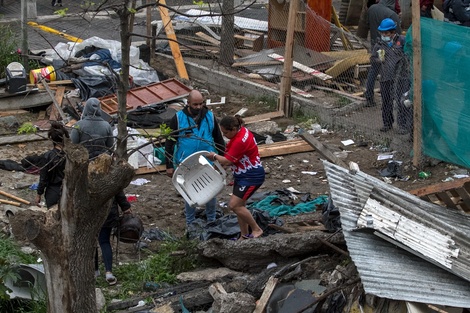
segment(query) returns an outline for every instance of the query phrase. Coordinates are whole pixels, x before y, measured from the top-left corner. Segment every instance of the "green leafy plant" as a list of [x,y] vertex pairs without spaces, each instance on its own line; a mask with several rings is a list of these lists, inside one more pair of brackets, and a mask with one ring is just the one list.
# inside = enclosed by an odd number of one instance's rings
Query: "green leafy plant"
[[28,134],[35,133],[37,132],[37,128],[31,123],[27,122],[23,124],[22,124],[20,128],[18,129],[17,133],[20,134]]
[[34,313],[32,312],[45,313],[47,310],[45,300],[36,299],[33,301],[21,299],[10,299],[9,295],[5,292],[10,291],[5,285],[4,282],[8,280],[16,281],[19,277],[17,273],[14,271],[15,265],[23,263],[24,264],[32,264],[37,263],[37,255],[23,253],[19,248],[12,240],[0,235],[0,312],[13,312]]
[[[198,241],[193,241],[185,239],[164,241],[159,247],[158,253],[150,255],[149,257],[139,263],[125,264],[119,266],[113,269],[113,273],[118,277],[120,284],[119,295],[113,294],[107,294],[108,290],[104,290],[106,298],[111,297],[115,298],[117,296],[124,298],[131,296],[142,291],[143,284],[146,282],[151,282],[172,284],[176,282],[176,276],[182,272],[193,270],[200,265],[195,256],[196,252],[196,248]],[[107,286],[105,280],[101,277],[98,281],[99,285]],[[184,255],[175,256],[175,251],[183,251]]]

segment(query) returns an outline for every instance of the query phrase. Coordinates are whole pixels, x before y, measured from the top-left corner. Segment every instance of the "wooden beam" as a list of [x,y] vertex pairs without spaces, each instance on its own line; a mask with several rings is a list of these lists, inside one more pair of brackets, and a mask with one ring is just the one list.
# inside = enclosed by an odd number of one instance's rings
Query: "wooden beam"
[[13,205],[19,207],[21,206],[21,203],[13,201],[6,200],[0,199],[0,203],[8,204]]
[[411,190],[409,191],[408,192],[418,197],[426,196],[427,195],[445,191],[452,189],[458,188],[462,187],[465,183],[470,182],[470,177],[466,178],[464,178],[448,182],[441,183],[435,184],[420,188]]
[[[55,100],[60,108],[62,105],[63,97],[65,93],[65,87],[61,86],[58,86],[55,93]],[[49,117],[51,121],[52,120],[56,120],[55,121],[59,120],[60,114],[57,109],[55,105],[51,107],[53,108],[52,109]]]
[[293,53],[294,37],[294,33],[299,2],[298,0],[292,0],[289,5],[288,20],[287,26],[284,58],[285,60],[281,77],[281,83],[279,96],[278,101],[278,110],[283,112],[287,117],[291,117],[293,112],[291,101],[291,92],[290,87],[292,83],[292,68],[293,66],[292,61]]
[[[264,144],[258,146],[260,157],[267,157],[283,155],[297,153],[315,151],[308,143],[301,139],[296,139],[298,140],[293,140],[278,142],[271,144]],[[166,171],[166,165],[159,165],[152,168],[142,167],[136,170],[134,174],[138,175]]]
[[58,103],[52,91],[49,87],[48,83],[44,80],[46,79],[42,79],[41,82],[44,86],[47,92],[50,96],[54,105],[56,108],[62,120],[62,121],[66,122],[66,118],[65,114]]
[[268,280],[261,296],[261,297],[257,303],[255,309],[252,313],[261,313],[265,312],[265,309],[268,301],[278,282],[278,279],[273,276],[271,276]]
[[163,24],[168,40],[176,66],[178,74],[181,78],[189,80],[189,78],[180,50],[172,24],[171,18],[169,15],[168,9],[166,7],[166,0],[156,0],[159,10]]
[[245,62],[236,62],[232,64],[232,67],[241,67],[260,66],[265,66],[274,65],[278,65],[282,64],[278,61],[274,60],[273,61],[255,62],[249,62],[251,61]]
[[303,140],[291,140],[287,141],[278,142],[271,144],[263,144],[258,147],[259,153],[261,158],[276,156],[291,154],[303,152],[310,152],[315,150],[308,143]]
[[273,112],[257,115],[244,118],[243,119],[245,123],[245,124],[249,124],[257,122],[269,120],[275,118],[283,117],[284,115],[284,113],[280,111],[276,111],[274,112]]
[[[328,80],[332,78],[331,76],[315,69],[306,66],[298,62],[294,61],[291,60],[292,64],[293,67],[302,71],[303,72],[320,79],[323,80]],[[267,56],[281,62],[284,62],[284,57],[280,55],[273,53],[274,54],[270,54]]]
[[29,113],[29,111],[23,110],[6,110],[4,111],[0,111],[0,117],[15,115],[20,114]]
[[342,160],[337,157],[319,141],[311,135],[307,133],[304,133],[300,135],[300,136],[319,152],[319,153],[329,161],[337,165],[341,166],[345,168],[349,168],[348,167]]
[[421,35],[420,12],[420,5],[415,5],[411,6],[412,20],[412,30],[413,72],[413,130],[413,164],[416,168],[420,166],[422,157],[422,135],[421,137],[422,129],[422,90],[421,45]]
[[196,35],[197,36],[203,39],[209,43],[213,44],[215,46],[220,46],[220,41],[202,32],[197,32]]
[[0,189],[0,194],[2,195],[10,198],[25,204],[31,204],[31,202],[23,199],[14,195],[1,190]]
[[14,144],[19,143],[36,141],[45,140],[47,139],[47,132],[36,132],[38,133],[30,134],[17,135],[5,136],[0,136],[0,147],[1,145]]

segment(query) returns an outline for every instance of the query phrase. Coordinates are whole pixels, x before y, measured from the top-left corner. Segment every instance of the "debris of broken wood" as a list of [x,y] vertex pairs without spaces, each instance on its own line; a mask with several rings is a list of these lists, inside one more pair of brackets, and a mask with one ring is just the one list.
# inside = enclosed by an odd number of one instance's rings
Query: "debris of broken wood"
[[426,201],[434,203],[454,209],[460,210],[467,213],[470,213],[470,178],[465,178],[452,181],[440,183],[408,191],[412,194]]
[[21,206],[21,203],[13,201],[6,200],[0,199],[0,203],[8,204],[13,205],[19,207]]
[[347,166],[342,160],[337,157],[319,141],[311,135],[307,133],[304,133],[300,135],[300,136],[319,152],[319,153],[329,161],[337,165],[339,165],[345,168],[347,168]]
[[21,198],[14,195],[1,190],[0,191],[0,195],[2,195],[15,200],[20,202],[26,204],[30,205],[31,203],[31,202]]

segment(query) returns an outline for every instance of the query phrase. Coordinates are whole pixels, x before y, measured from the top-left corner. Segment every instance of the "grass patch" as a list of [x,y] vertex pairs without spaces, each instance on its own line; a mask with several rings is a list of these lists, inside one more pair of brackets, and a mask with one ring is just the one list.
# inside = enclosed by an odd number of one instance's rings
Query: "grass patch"
[[45,300],[36,300],[32,301],[21,299],[14,299],[12,301],[7,293],[8,289],[3,283],[7,280],[11,280],[16,281],[19,277],[14,268],[18,264],[33,264],[37,263],[37,255],[23,253],[14,241],[0,234],[0,312],[10,313],[8,312],[29,313],[46,313],[46,305]]
[[[176,277],[179,273],[194,270],[201,264],[195,259],[197,245],[199,241],[184,238],[173,241],[166,241],[161,244],[158,253],[151,255],[144,260],[138,263],[124,264],[114,268],[113,272],[118,279],[119,286],[119,290],[103,290],[107,301],[117,297],[122,298],[127,298],[143,291],[143,286],[145,282],[155,282],[163,285],[168,284],[172,284],[176,282]],[[107,284],[104,278],[99,278],[98,283],[99,287],[106,287]]]
[[264,109],[268,112],[271,112],[277,110],[277,98],[270,96],[264,95],[262,95],[258,97],[248,97],[247,100],[248,104],[252,105],[256,105]]

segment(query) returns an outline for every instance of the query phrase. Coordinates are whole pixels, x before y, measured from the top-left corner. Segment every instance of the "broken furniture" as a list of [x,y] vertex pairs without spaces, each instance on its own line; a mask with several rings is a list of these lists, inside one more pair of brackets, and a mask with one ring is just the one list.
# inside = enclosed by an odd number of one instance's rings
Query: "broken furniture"
[[192,154],[183,160],[176,169],[173,176],[172,181],[176,189],[190,206],[201,206],[205,204],[217,195],[225,186],[225,180],[226,172],[217,160],[213,163],[218,170],[218,172],[204,156],[210,153],[207,151],[201,151]]

